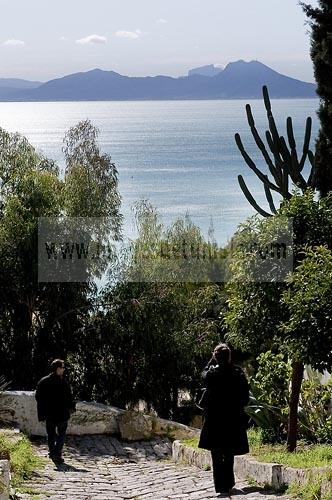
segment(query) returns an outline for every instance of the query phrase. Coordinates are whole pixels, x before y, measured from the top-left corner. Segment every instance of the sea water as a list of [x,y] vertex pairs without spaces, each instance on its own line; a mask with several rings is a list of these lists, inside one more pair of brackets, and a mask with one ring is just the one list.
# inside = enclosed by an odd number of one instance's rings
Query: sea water
[[[242,174],[258,202],[267,208],[262,185],[246,165],[235,143],[234,134],[239,131],[246,149],[264,172],[268,173],[266,164],[262,158],[252,137],[246,117],[244,100],[219,100],[212,101],[68,102],[36,103],[0,103],[0,126],[9,131],[22,133],[40,152],[55,160],[62,169],[65,161],[62,151],[64,132],[82,120],[89,119],[100,129],[99,143],[102,151],[110,153],[119,173],[119,188],[122,198],[122,212],[125,218],[124,233],[129,236],[134,234],[132,207],[137,200],[147,199],[154,205],[167,225],[188,214],[207,237],[209,226],[213,225],[215,238],[219,244],[225,244],[240,223],[254,213],[238,184],[237,175]],[[313,118],[312,148],[319,128],[316,114],[319,100],[313,99],[272,101],[274,116],[281,132],[285,133],[286,117],[292,115],[299,152],[302,150],[305,122],[307,115]],[[266,112],[262,100],[250,101],[258,130],[264,135],[267,127]]]

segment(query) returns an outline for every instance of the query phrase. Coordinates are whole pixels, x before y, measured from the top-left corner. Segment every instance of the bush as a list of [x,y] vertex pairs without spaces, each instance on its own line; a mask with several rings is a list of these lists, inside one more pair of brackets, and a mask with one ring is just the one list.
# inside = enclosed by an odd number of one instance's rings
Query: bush
[[331,405],[332,383],[332,376],[327,384],[323,385],[320,381],[319,374],[309,369],[307,379],[303,381],[301,395],[299,414],[300,428],[300,433],[302,437],[311,442],[315,442],[332,444],[332,422]]
[[247,412],[253,422],[262,429],[262,436],[263,442],[268,443],[280,442],[285,435],[288,413],[290,366],[285,360],[283,354],[275,354],[270,351],[260,354],[257,358],[258,368],[255,376],[251,381],[251,392],[250,403],[247,408]]

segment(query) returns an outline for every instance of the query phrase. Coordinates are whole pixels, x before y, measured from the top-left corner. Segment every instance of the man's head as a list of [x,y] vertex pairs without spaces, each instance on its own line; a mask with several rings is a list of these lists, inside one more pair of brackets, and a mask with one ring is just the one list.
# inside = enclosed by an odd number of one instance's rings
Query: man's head
[[51,369],[52,373],[57,375],[62,377],[65,369],[65,364],[63,360],[59,359],[56,359],[52,361],[51,365]]
[[228,345],[224,343],[219,343],[215,348],[213,352],[213,356],[216,360],[219,365],[226,365],[230,363],[231,363],[231,351]]

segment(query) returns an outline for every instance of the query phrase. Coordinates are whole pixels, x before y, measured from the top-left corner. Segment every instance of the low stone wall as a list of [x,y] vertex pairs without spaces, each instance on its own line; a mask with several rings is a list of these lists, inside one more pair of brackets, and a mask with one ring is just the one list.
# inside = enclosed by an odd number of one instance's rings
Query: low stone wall
[[212,469],[212,464],[211,455],[209,451],[188,446],[184,444],[179,440],[175,440],[172,445],[172,459],[176,462],[182,463],[186,463],[190,465],[194,465],[202,469],[208,470]]
[[9,500],[10,484],[10,470],[9,461],[7,460],[0,460],[0,500]]
[[289,485],[293,483],[302,484],[306,483],[308,480],[318,478],[320,475],[322,478],[322,493],[327,494],[329,493],[332,497],[332,466],[324,467],[317,467],[309,469],[297,469],[289,467],[282,466],[281,477],[281,484]]
[[170,439],[190,439],[199,436],[199,430],[184,425],[176,422],[158,418],[152,415],[134,411],[125,411],[118,417],[119,433],[124,440],[135,441],[142,439],[148,439],[152,437],[167,437]]
[[[264,484],[265,482],[277,487],[279,483],[281,465],[277,464],[268,464],[259,462],[248,456],[236,456],[234,462],[234,470],[237,477],[244,480],[249,477],[253,477],[258,482]],[[174,440],[172,447],[172,457],[175,462],[181,462],[196,466],[206,470],[212,469],[212,464],[211,455],[209,451],[189,446],[182,443],[178,440]]]
[[[289,485],[293,483],[304,484],[311,478],[326,474],[327,472],[332,473],[332,467],[319,467],[308,469],[298,469],[284,466],[280,464],[259,462],[249,455],[235,456],[234,467],[236,478],[246,480],[249,476],[262,485],[267,484],[277,489],[285,485]],[[172,459],[177,462],[182,462],[197,466],[203,469],[208,469],[212,468],[212,464],[210,452],[205,450],[194,448],[184,444],[177,440],[173,442],[172,451]],[[327,479],[322,482],[322,491],[330,492],[332,488],[332,482]]]
[[[69,421],[68,434],[76,435],[93,434],[115,434],[119,433],[118,419],[124,410],[95,403],[78,402],[77,406],[77,410]],[[18,427],[23,432],[29,435],[46,436],[45,424],[38,421],[36,402],[33,391],[5,391],[1,396],[3,404],[11,409],[15,412],[11,418],[12,423]]]
[[[133,411],[128,411],[114,407],[96,403],[79,402],[76,406],[77,410],[72,416],[69,422],[68,430],[68,434],[73,435],[110,434],[120,435],[124,440],[133,441],[152,438],[156,436],[165,437],[172,439],[189,439],[197,436],[199,432],[198,430],[178,423],[158,418],[152,415]],[[1,396],[3,405],[12,409],[14,413],[10,420],[22,431],[29,435],[46,436],[45,424],[38,421],[36,403],[33,391],[5,391]]]

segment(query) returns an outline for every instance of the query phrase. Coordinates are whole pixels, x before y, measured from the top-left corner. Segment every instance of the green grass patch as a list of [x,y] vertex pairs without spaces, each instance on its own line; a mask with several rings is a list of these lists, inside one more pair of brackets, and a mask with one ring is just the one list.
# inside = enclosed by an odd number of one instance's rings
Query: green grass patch
[[183,441],[180,442],[186,445],[192,447],[190,448],[195,448],[195,450],[201,453],[205,453],[203,452],[207,450],[203,450],[203,448],[198,448],[198,438],[192,438],[188,439],[184,439]]
[[12,475],[11,484],[14,488],[18,487],[26,480],[30,479],[35,471],[44,465],[45,461],[36,455],[30,442],[27,437],[21,436],[12,438],[6,434],[0,433],[0,455],[8,456],[10,460],[10,467]]
[[199,449],[198,446],[198,438],[190,438],[192,439],[188,439],[181,441],[184,444],[193,448],[195,448]]
[[199,442],[198,438],[193,438],[181,441],[184,444],[191,447],[197,449],[195,450],[202,453],[206,451],[207,450],[201,449],[203,448],[198,448],[198,442]]
[[[309,479],[306,483],[302,484],[295,483],[290,485],[286,491],[292,498],[304,500],[332,500],[332,483],[329,472],[325,474],[317,474]],[[323,483],[325,483],[325,488],[321,487]],[[326,485],[329,480],[330,486]]]
[[23,494],[30,495],[31,499],[32,500],[39,500],[43,497],[51,497],[51,493],[44,491],[38,490],[32,487],[26,486],[22,483],[17,490],[20,494]]
[[22,494],[27,494],[33,497],[38,497],[40,496],[40,492],[34,488],[30,487],[27,487],[23,485],[22,484],[19,488],[19,492]]
[[[294,453],[287,452],[285,444],[270,445],[262,443],[261,431],[258,429],[250,429],[248,432],[249,447],[251,456],[255,457],[258,461],[272,463],[277,463],[291,467],[298,468],[306,468],[331,466],[332,462],[332,447],[328,445],[310,445],[300,441],[298,444],[297,451]],[[194,438],[182,441],[184,444],[198,449],[198,438]]]
[[299,440],[296,452],[292,453],[288,452],[285,444],[280,444],[270,445],[262,443],[261,432],[255,429],[250,429],[248,432],[248,437],[250,450],[250,454],[255,457],[258,461],[273,463],[277,463],[291,467],[298,468],[306,468],[331,466],[332,462],[332,447],[328,445],[311,445]]

